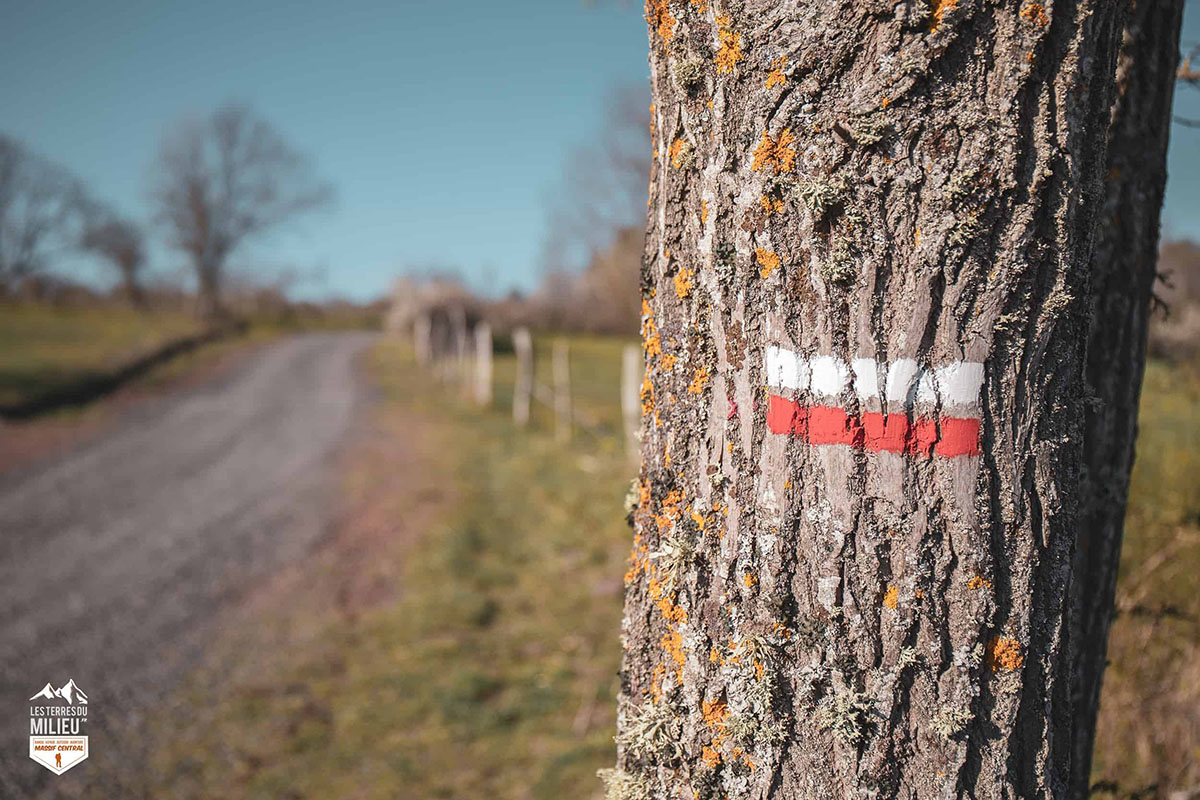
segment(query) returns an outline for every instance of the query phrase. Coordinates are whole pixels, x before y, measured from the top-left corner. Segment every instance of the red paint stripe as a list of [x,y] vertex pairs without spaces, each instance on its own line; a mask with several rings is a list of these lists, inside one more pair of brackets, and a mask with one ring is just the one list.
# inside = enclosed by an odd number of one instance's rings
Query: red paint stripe
[[979,454],[980,421],[974,418],[944,417],[938,420],[922,416],[912,421],[905,414],[868,412],[860,417],[850,415],[842,408],[822,405],[804,406],[793,400],[772,394],[769,398],[767,417],[768,428],[772,433],[798,436],[812,444],[843,444],[868,450],[949,457]]

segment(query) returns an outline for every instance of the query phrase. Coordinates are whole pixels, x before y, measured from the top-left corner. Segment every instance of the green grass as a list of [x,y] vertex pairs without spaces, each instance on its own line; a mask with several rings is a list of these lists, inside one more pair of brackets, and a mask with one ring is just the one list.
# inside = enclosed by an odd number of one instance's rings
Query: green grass
[[1147,369],[1139,418],[1139,430],[1118,587],[1118,612],[1110,635],[1109,660],[1102,698],[1093,779],[1119,788],[1103,796],[1123,797],[1157,784],[1164,793],[1200,786],[1200,368],[1153,361]]
[[118,307],[82,309],[62,309],[39,304],[19,304],[0,307],[0,405],[14,404],[110,370],[126,361],[146,353],[174,338],[199,331],[200,326],[193,316],[181,313],[142,313]]
[[[187,728],[165,735],[171,745],[159,757],[163,783],[154,792],[183,797],[526,798],[588,797],[600,787],[594,771],[613,762],[622,580],[629,539],[621,510],[632,472],[616,438],[579,437],[570,445],[556,444],[549,426],[515,430],[507,407],[480,412],[454,399],[458,392],[431,383],[396,345],[382,344],[373,354],[369,368],[384,393],[382,415],[419,413],[424,420],[423,467],[456,484],[454,507],[405,554],[399,602],[358,615],[351,623],[331,613],[306,645],[254,656],[248,678],[223,681],[221,701],[204,716],[186,715]],[[620,342],[579,342],[579,390],[601,400],[613,360],[619,370]],[[498,371],[512,373],[511,356],[499,358]],[[186,704],[209,705],[192,697]]]
[[[424,469],[457,486],[451,509],[404,554],[400,600],[345,621],[333,613],[308,620],[315,631],[293,649],[268,649],[248,659],[250,678],[222,679],[219,702],[197,697],[159,760],[168,797],[555,798],[597,796],[596,769],[612,764],[621,585],[630,536],[621,509],[632,470],[620,450],[618,386],[622,340],[572,338],[572,379],[576,406],[609,433],[579,435],[569,446],[554,443],[550,412],[536,407],[530,431],[520,433],[511,425],[512,355],[501,355],[496,364],[496,408],[481,412],[459,401],[453,387],[433,385],[398,345],[382,343],[371,356],[371,372],[383,391],[381,414],[417,415],[429,439],[418,452]],[[1117,787],[1105,796],[1128,797],[1147,786],[1182,788],[1200,781],[1200,547],[1188,536],[1200,536],[1200,376],[1193,368],[1153,363],[1147,377],[1120,592],[1142,591],[1137,612],[1127,610],[1115,622],[1094,776]],[[538,341],[538,379],[549,384],[549,341]],[[1174,554],[1147,573],[1164,547]]]

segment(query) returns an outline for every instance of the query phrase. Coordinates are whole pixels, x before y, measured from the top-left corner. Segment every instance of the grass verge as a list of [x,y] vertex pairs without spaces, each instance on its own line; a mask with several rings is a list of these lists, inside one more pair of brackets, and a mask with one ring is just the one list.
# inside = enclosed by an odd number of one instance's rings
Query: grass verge
[[[442,498],[438,513],[402,546],[372,550],[366,562],[394,591],[388,600],[351,612],[315,600],[310,581],[300,584],[307,608],[281,599],[277,616],[257,617],[232,645],[239,667],[219,674],[219,684],[180,701],[189,710],[160,734],[158,797],[299,798],[553,798],[598,796],[595,769],[611,764],[622,579],[629,539],[620,509],[631,471],[619,450],[617,390],[621,341],[574,339],[572,376],[580,406],[615,435],[580,434],[569,447],[554,443],[549,415],[537,412],[530,432],[515,431],[510,421],[511,355],[500,356],[496,366],[497,409],[476,411],[416,368],[402,348],[385,342],[372,353],[370,369],[382,393],[379,442],[412,440],[406,454],[353,469],[347,525],[375,527],[419,515],[429,493]],[[1159,797],[1200,784],[1200,404],[1200,371],[1154,362],[1148,370],[1114,630],[1100,721],[1095,767],[1096,797]],[[415,419],[417,428],[388,422]]]
[[[421,484],[378,490],[390,480],[387,469],[357,470],[347,525],[381,517],[371,502],[387,502],[395,515],[417,510],[432,485],[455,499],[411,546],[377,551],[371,562],[397,561],[398,598],[353,612],[316,611],[304,636],[263,648],[243,648],[238,671],[222,671],[219,703],[204,695],[184,696],[187,726],[161,729],[156,796],[298,798],[552,798],[593,796],[600,790],[594,771],[611,763],[622,581],[628,536],[620,510],[631,472],[617,440],[578,437],[570,447],[556,444],[549,430],[516,431],[504,410],[477,411],[454,398],[456,391],[431,384],[399,346],[383,343],[372,353],[370,369],[382,393],[380,429],[394,416],[422,419],[419,442],[407,457],[420,459]],[[280,627],[267,616],[249,625],[241,635],[251,641]],[[619,364],[620,344],[589,351],[595,360]],[[581,375],[590,368],[578,352]]]

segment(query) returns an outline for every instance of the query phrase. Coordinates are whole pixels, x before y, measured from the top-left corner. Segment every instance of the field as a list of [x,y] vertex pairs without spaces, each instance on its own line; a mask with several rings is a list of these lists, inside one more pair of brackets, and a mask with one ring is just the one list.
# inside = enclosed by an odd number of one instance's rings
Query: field
[[[311,582],[269,593],[264,612],[230,627],[225,658],[200,671],[179,703],[206,711],[162,723],[155,797],[550,798],[599,796],[595,770],[611,763],[622,581],[629,538],[621,506],[633,470],[619,448],[617,382],[622,341],[573,338],[572,380],[576,403],[602,433],[580,433],[568,446],[554,442],[549,414],[536,411],[530,432],[518,432],[511,423],[512,356],[498,357],[496,410],[476,411],[453,385],[432,383],[400,345],[381,343],[367,365],[382,394],[368,449],[350,458],[346,542],[378,536],[368,562],[327,561],[330,573],[365,569],[373,575],[371,601],[321,603]],[[1156,363],[1149,370],[1117,620],[1103,708],[1095,773],[1097,796],[1144,799],[1199,783],[1200,739],[1200,577],[1200,378],[1191,369]],[[422,532],[402,524],[415,515]],[[548,383],[544,356],[537,376]]]
[[171,312],[142,313],[124,308],[61,309],[39,304],[19,304],[0,307],[0,407],[24,402],[33,397],[109,371],[129,360],[145,354],[175,338],[198,332],[201,327],[193,315]]
[[[347,603],[314,601],[313,582],[273,587],[256,617],[228,627],[225,648],[178,699],[179,706],[208,710],[160,722],[166,748],[154,756],[160,783],[152,793],[176,797],[444,797],[551,798],[592,796],[599,789],[594,770],[612,761],[619,623],[628,534],[621,508],[633,472],[615,436],[578,435],[571,445],[558,445],[540,411],[528,433],[513,429],[507,395],[515,371],[510,354],[497,362],[498,410],[472,410],[453,387],[431,384],[400,346],[381,344],[367,365],[383,396],[367,445],[351,456],[347,472],[348,524],[330,549],[354,550],[370,531],[380,532],[367,567],[384,578],[373,601]],[[615,423],[615,398],[605,399],[620,368],[620,341],[574,341],[576,402],[584,412]],[[428,514],[437,509],[426,532],[402,531],[401,515]],[[327,552],[320,557],[336,585],[347,579],[341,557]]]

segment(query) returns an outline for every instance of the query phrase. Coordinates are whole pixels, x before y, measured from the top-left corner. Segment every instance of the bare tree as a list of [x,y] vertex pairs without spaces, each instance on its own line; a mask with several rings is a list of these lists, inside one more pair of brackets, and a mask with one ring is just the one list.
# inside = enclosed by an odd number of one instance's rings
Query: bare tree
[[[1117,502],[1091,514],[1084,469],[1099,469],[1108,492],[1126,492],[1133,407],[1124,386],[1099,420],[1087,419],[1092,361],[1127,382],[1139,380],[1145,325],[1143,310],[1107,302],[1090,281],[1109,164],[1138,163],[1153,170],[1128,198],[1148,209],[1126,232],[1136,240],[1102,269],[1129,269],[1130,303],[1145,302],[1145,244],[1157,219],[1159,165],[1170,108],[1159,96],[1160,67],[1138,72],[1155,94],[1127,108],[1140,124],[1113,130],[1120,140],[1140,130],[1146,159],[1108,159],[1108,139],[1127,2],[1025,0],[825,4],[649,0],[655,155],[644,262],[642,467],[632,515],[636,535],[627,580],[616,770],[605,773],[613,797],[904,798],[1069,798],[1082,791],[1103,647],[1079,638],[1104,635],[1114,544],[1111,528],[1096,535],[1090,555],[1075,554],[1085,524],[1120,512]],[[1142,40],[1173,52],[1171,4]],[[1108,325],[1127,326],[1127,336],[1090,335]]]
[[54,253],[67,251],[77,245],[87,203],[82,185],[64,169],[35,154],[15,139],[0,134],[0,287],[8,287],[43,270]]
[[644,88],[626,86],[611,89],[605,104],[605,120],[594,140],[573,148],[565,161],[560,182],[550,194],[542,256],[543,268],[549,271],[574,272],[583,266],[592,255],[608,247],[621,230],[640,224],[645,212],[646,188],[650,170],[648,97]]
[[201,312],[208,316],[222,314],[221,288],[228,257],[249,240],[325,203],[331,196],[331,188],[314,177],[307,159],[292,148],[274,128],[245,105],[226,105],[205,118],[182,123],[162,142],[151,193],[157,209],[155,220],[166,229],[170,244],[190,257],[198,282]]
[[145,308],[145,296],[139,279],[145,260],[142,230],[132,222],[106,215],[104,219],[89,224],[84,232],[81,243],[82,248],[99,256],[115,268],[119,275],[126,300],[136,308]]

